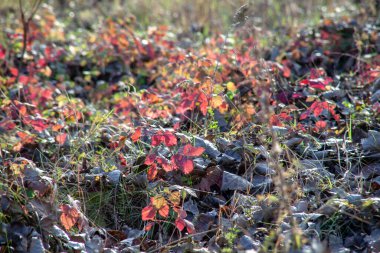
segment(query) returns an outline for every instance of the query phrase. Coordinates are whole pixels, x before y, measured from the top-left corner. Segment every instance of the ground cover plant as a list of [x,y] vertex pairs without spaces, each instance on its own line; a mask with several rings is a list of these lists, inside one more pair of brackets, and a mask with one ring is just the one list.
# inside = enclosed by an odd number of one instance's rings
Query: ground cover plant
[[[324,15],[306,26],[294,26],[297,22],[281,19],[280,25],[260,28],[252,17],[252,3],[239,6],[230,16],[230,26],[223,32],[194,25],[188,31],[168,25],[152,24],[145,28],[136,16],[112,15],[90,25],[79,26],[80,20],[71,22],[58,10],[57,3],[37,1],[22,2],[6,11],[0,19],[4,27],[0,40],[0,252],[348,252],[380,252],[380,25],[378,17],[380,7],[375,0],[361,4],[348,2],[348,7],[335,8],[328,0],[317,8],[331,8],[331,16]],[[279,10],[283,5],[268,6]]]

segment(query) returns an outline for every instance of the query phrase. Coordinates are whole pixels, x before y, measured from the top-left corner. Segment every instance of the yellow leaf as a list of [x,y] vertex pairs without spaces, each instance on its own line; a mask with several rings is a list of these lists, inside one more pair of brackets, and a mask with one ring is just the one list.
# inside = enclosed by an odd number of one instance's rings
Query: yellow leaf
[[152,199],[152,204],[155,208],[159,210],[160,209],[164,206],[167,205],[167,202],[163,196],[157,196],[153,198]]
[[232,92],[235,92],[237,89],[234,83],[232,82],[228,82],[226,85],[227,89]]
[[220,96],[214,96],[213,98],[212,96],[211,105],[214,108],[216,108],[222,105],[223,101],[223,98]]
[[215,86],[214,84],[213,93],[215,94],[219,94],[223,92],[225,88],[221,85],[220,84],[216,84]]
[[180,195],[179,191],[175,191],[174,193],[173,191],[169,197],[169,199],[173,204],[178,205],[179,205],[180,201]]

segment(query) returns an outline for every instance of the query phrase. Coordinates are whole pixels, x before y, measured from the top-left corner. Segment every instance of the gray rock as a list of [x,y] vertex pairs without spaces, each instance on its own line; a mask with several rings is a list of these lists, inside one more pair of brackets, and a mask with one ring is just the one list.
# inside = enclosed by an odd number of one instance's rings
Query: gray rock
[[235,190],[246,191],[250,191],[253,187],[252,183],[240,176],[224,171],[223,170],[223,175],[221,191]]
[[242,250],[252,252],[257,252],[257,250],[259,250],[261,243],[258,241],[254,240],[250,237],[247,235],[245,235],[240,238],[237,246],[239,250]]
[[296,212],[298,213],[303,212],[307,212],[308,208],[308,202],[306,201],[299,201],[296,206]]
[[257,163],[254,168],[254,172],[260,175],[274,175],[275,173],[275,171],[271,168],[269,167],[267,163]]
[[95,167],[89,171],[93,174],[100,174],[104,173],[104,170],[100,167]]
[[358,205],[356,206],[361,205],[363,197],[359,194],[350,194],[346,196],[346,198],[350,204],[356,205]]
[[191,199],[190,199],[184,203],[183,206],[184,210],[187,211],[191,212],[192,213],[197,216],[198,214],[199,216],[199,211],[196,203]]
[[369,130],[368,133],[368,137],[361,140],[361,145],[362,143],[363,150],[365,153],[376,152],[380,152],[380,132],[378,132],[374,130]]
[[195,146],[200,147],[206,148],[205,149],[205,154],[207,154],[210,158],[215,159],[222,154],[219,152],[215,145],[209,141],[201,138],[199,137],[195,137]]
[[109,180],[113,185],[117,185],[119,182],[121,178],[122,173],[121,172],[120,170],[114,170],[110,172],[109,172],[107,176],[107,177]]
[[261,222],[264,218],[264,212],[262,208],[263,207],[257,206],[252,206],[250,212],[251,210],[251,213],[252,217],[255,222]]

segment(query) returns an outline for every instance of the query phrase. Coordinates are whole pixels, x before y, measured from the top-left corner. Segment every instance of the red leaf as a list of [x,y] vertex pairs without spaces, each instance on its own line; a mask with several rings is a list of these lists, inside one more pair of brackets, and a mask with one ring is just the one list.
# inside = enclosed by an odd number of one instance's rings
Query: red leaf
[[42,119],[33,119],[29,117],[25,117],[23,121],[26,124],[30,124],[36,131],[41,132],[47,128],[48,128],[48,124],[47,126]]
[[141,127],[138,127],[134,133],[135,134],[132,134],[131,138],[133,142],[136,142],[140,139],[141,135]]
[[316,124],[315,123],[317,129],[320,130],[325,129],[327,126],[327,122],[325,121],[317,121]]
[[194,167],[193,162],[192,160],[187,159],[183,162],[182,166],[182,170],[184,173],[185,174],[189,174],[193,171]]
[[179,168],[186,174],[188,174],[192,172],[194,167],[192,160],[191,160],[180,154],[176,154],[172,156],[171,160],[173,165],[173,169],[177,169]]
[[152,136],[152,146],[157,146],[161,144],[162,140],[162,136],[160,135],[156,135],[158,134]]
[[326,88],[325,89],[326,84],[325,86],[323,79],[316,79],[314,80],[310,80],[310,87],[314,88],[315,89],[325,90]]
[[25,85],[27,85],[29,81],[29,77],[24,75],[21,75],[19,78],[19,82]]
[[10,67],[10,70],[11,74],[15,77],[17,77],[19,72],[17,68],[12,67],[11,69]]
[[206,115],[207,113],[208,100],[205,94],[204,93],[200,93],[198,100],[200,109],[203,115]]
[[155,154],[149,154],[146,158],[144,164],[147,165],[151,165],[155,162],[156,156]]
[[1,47],[0,49],[0,60],[4,60],[5,58],[5,52]]
[[164,139],[164,143],[167,147],[174,146],[177,144],[177,139],[175,135],[168,131],[165,131],[163,135]]
[[186,225],[183,219],[179,218],[177,218],[175,222],[176,227],[181,231],[185,228]]
[[174,130],[178,130],[180,127],[180,123],[178,122],[174,124],[173,127]]
[[63,145],[65,143],[67,135],[66,133],[63,133],[56,136],[56,141],[57,141],[59,145]]
[[40,97],[45,101],[50,100],[54,97],[51,95],[53,95],[53,91],[49,89],[42,89],[41,94],[40,92]]
[[186,228],[189,234],[193,234],[195,231],[195,229],[193,223],[187,220],[184,220],[186,225]]
[[13,121],[9,120],[6,119],[6,120],[1,121],[0,124],[0,128],[2,128],[6,130],[6,131],[14,129],[16,126],[16,125]]
[[123,154],[121,153],[120,152],[118,156],[120,161],[121,166],[127,166],[127,161]]
[[166,147],[175,146],[177,143],[177,139],[175,135],[168,131],[162,132],[163,131],[159,131],[154,135],[152,137],[152,146],[157,146],[161,144],[162,143],[164,143]]
[[154,220],[156,212],[156,209],[151,205],[149,205],[145,207],[142,210],[142,220],[145,221],[150,220]]
[[285,78],[289,78],[291,76],[291,72],[290,68],[285,65],[283,67],[283,75]]
[[163,217],[167,218],[169,214],[169,207],[168,205],[164,205],[159,211],[159,214]]
[[304,112],[300,115],[300,120],[303,120],[307,118],[310,114],[310,112],[308,111]]
[[202,147],[195,147],[190,144],[188,144],[183,147],[183,155],[188,156],[199,156],[206,150]]
[[316,102],[318,101],[314,102],[311,106],[310,109],[313,109],[313,113],[315,117],[317,117],[322,114],[322,113],[324,109],[328,109],[329,107],[328,103],[326,102]]
[[145,226],[144,230],[146,231],[150,231],[153,226],[155,223],[154,222],[150,222]]

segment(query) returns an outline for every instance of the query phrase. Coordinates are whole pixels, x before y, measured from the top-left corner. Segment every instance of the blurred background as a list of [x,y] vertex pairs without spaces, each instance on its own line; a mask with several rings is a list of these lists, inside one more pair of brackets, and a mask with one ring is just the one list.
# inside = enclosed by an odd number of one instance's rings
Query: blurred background
[[[234,25],[240,25],[247,20],[257,28],[266,30],[281,27],[295,27],[303,24],[308,25],[319,22],[322,16],[327,17],[332,13],[339,15],[366,14],[376,16],[380,0],[294,0],[290,1],[286,0],[194,0],[190,1],[180,0],[62,0],[42,0],[42,4],[47,4],[53,9],[57,16],[65,19],[66,24],[90,28],[103,19],[110,17],[135,17],[138,25],[142,29],[155,25],[168,25],[178,32],[200,31],[206,34],[211,33],[226,32]],[[19,13],[19,1],[11,0],[0,0],[0,18],[4,24],[4,17],[17,18]],[[37,0],[22,0],[25,10]]]

